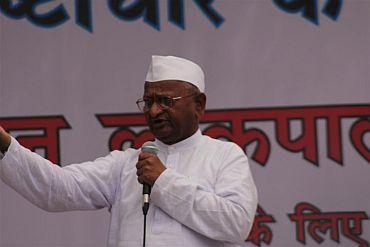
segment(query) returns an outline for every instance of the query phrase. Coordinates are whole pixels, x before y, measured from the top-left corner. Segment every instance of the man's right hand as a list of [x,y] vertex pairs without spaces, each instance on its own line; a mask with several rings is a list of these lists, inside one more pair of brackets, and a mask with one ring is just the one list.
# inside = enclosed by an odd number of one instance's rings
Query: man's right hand
[[0,151],[4,153],[5,152],[7,151],[9,146],[11,142],[11,137],[2,127],[1,125],[0,127]]

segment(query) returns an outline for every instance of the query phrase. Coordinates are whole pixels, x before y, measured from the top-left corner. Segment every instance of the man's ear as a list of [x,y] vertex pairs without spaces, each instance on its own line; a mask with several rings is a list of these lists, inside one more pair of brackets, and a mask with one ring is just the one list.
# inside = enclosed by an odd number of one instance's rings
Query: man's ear
[[201,94],[197,95],[195,100],[196,106],[196,111],[198,115],[199,118],[204,115],[206,104],[206,95],[203,93],[199,93]]

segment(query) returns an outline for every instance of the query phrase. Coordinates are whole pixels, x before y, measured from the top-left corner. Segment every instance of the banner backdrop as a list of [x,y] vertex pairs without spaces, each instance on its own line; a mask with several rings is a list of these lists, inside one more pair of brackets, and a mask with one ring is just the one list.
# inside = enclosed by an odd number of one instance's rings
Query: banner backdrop
[[[0,0],[0,123],[25,146],[62,166],[94,159],[116,149],[124,149],[130,146],[138,147],[153,136],[146,129],[144,119],[136,107],[135,101],[142,96],[144,79],[151,55],[175,55],[190,59],[201,65],[206,73],[207,111],[200,125],[204,134],[235,142],[247,152],[259,194],[259,205],[254,227],[244,246],[369,246],[370,234],[369,212],[370,208],[370,0],[143,0],[88,0],[22,1]],[[108,210],[48,213],[32,205],[0,181],[0,247],[102,246],[106,244],[110,216]]]

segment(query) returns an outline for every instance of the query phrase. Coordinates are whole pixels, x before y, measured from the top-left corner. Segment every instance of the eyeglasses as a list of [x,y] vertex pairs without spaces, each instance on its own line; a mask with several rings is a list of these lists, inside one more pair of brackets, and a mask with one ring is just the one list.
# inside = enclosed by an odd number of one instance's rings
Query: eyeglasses
[[149,111],[149,110],[156,101],[157,104],[162,110],[172,108],[178,100],[194,96],[198,94],[199,93],[193,93],[188,95],[176,97],[171,98],[171,97],[156,95],[153,97],[144,97],[137,100],[136,103],[140,111],[145,112]]

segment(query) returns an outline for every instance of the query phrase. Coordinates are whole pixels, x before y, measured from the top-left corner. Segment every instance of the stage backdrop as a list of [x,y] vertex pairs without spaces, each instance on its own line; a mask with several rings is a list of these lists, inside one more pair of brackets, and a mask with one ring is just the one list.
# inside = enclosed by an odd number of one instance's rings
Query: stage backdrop
[[[200,126],[205,134],[218,138],[235,142],[243,148],[248,155],[259,194],[259,205],[254,228],[244,246],[369,246],[370,234],[370,119],[370,0],[127,0],[78,0],[32,1],[0,0],[0,123],[24,145],[62,166],[93,159],[107,154],[111,150],[138,147],[151,136],[147,131],[143,117],[136,108],[135,101],[142,96],[144,79],[151,55],[175,55],[191,59],[202,66],[206,74],[207,111]],[[18,247],[105,246],[110,215],[107,210],[83,212],[47,213],[30,204],[0,181],[0,247]]]

